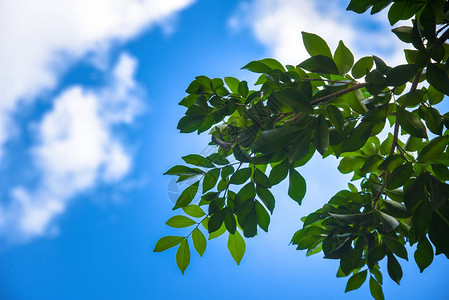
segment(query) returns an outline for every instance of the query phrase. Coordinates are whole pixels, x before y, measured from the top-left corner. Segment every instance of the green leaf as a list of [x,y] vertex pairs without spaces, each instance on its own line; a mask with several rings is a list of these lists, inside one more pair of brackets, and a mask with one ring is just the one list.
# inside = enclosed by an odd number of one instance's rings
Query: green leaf
[[351,276],[348,281],[346,286],[345,293],[360,288],[365,281],[367,276],[367,270],[364,270]]
[[328,45],[327,44],[322,38],[317,35],[312,33],[302,32],[301,31],[304,45],[308,53],[313,57],[313,56],[322,55],[327,57],[332,58],[332,55]]
[[289,178],[289,182],[288,195],[299,204],[301,204],[303,198],[304,198],[306,191],[306,183],[304,179],[300,174],[299,172],[292,168],[290,170]]
[[177,127],[177,129],[179,129],[181,133],[188,133],[193,132],[199,128],[203,122],[205,118],[205,115],[186,115],[179,120]]
[[367,110],[366,106],[361,102],[365,97],[364,96],[360,90],[357,90],[346,94],[341,97],[342,100],[346,103],[355,111],[360,114],[364,114],[368,111]]
[[344,129],[344,122],[345,120],[343,115],[339,108],[334,105],[328,105],[326,108],[326,112],[327,116],[331,122],[332,124],[339,133],[342,133]]
[[234,234],[236,230],[236,221],[234,215],[229,207],[228,206],[225,210],[224,223],[227,230],[232,234]]
[[248,85],[246,81],[241,81],[238,86],[238,93],[244,98],[246,98],[248,96],[249,88],[248,90]]
[[432,175],[431,174],[428,184],[428,186],[430,190],[430,196],[431,206],[432,210],[436,210],[440,208],[441,206],[445,205],[447,201],[447,197],[448,185],[442,182],[437,178]]
[[236,78],[232,77],[225,77],[224,80],[227,85],[230,89],[232,93],[237,94],[238,94],[238,86],[240,81]]
[[222,169],[221,173],[222,179],[225,179],[230,175],[234,173],[234,167],[230,165],[227,166],[226,166]]
[[410,178],[412,174],[413,168],[411,163],[408,163],[401,166],[400,166],[393,171],[388,178],[387,185],[387,189],[395,189],[400,187],[404,185]]
[[197,223],[193,220],[185,216],[179,215],[178,216],[174,216],[167,221],[166,224],[167,225],[174,228],[183,228],[191,226]]
[[442,118],[438,111],[435,109],[431,107],[430,107],[426,110],[425,115],[426,125],[431,132],[437,135],[441,135],[443,130],[443,123]]
[[388,214],[397,218],[406,218],[411,216],[411,214],[404,205],[401,204],[395,201],[387,200],[389,199],[384,199],[383,202],[384,204],[387,209]]
[[371,156],[365,161],[365,162],[362,167],[363,168],[353,168],[353,171],[359,169],[360,169],[361,172],[366,173],[370,173],[376,171],[378,167],[382,162],[382,158],[380,155],[376,154]]
[[324,155],[328,148],[329,144],[329,131],[327,121],[323,115],[319,115],[315,120],[314,125],[314,140],[315,146],[318,151],[321,155]]
[[407,260],[408,260],[408,255],[407,250],[404,245],[397,240],[396,239],[392,239],[384,238],[384,242],[388,249],[399,257],[404,259]]
[[252,182],[250,182],[247,184],[242,188],[240,190],[237,194],[235,198],[235,203],[237,209],[241,203],[242,204],[245,200],[255,197],[255,190],[254,183]]
[[270,211],[272,214],[275,206],[275,199],[272,193],[266,188],[262,186],[257,185],[256,188],[257,195],[258,195],[260,199],[264,204]]
[[387,268],[390,278],[398,284],[400,284],[400,281],[403,275],[402,269],[399,263],[393,254],[389,253],[388,252],[387,258],[388,256],[387,264]]
[[202,167],[211,168],[215,167],[214,166],[207,158],[203,157],[200,155],[195,154],[191,154],[183,157],[182,158],[186,163]]
[[361,14],[365,12],[369,7],[371,7],[374,2],[373,0],[351,0],[346,10],[351,10],[357,13]]
[[224,157],[218,153],[213,153],[207,157],[212,162],[217,165],[228,165],[229,163],[229,161]]
[[430,225],[432,216],[432,210],[430,204],[426,201],[421,202],[416,209],[413,214],[412,221],[413,226],[412,227],[416,239],[420,239],[421,236],[426,234]]
[[324,74],[334,74],[338,75],[339,73],[338,69],[334,61],[330,58],[326,56],[321,55],[317,55],[310,58],[304,61],[298,65],[299,67],[311,72],[319,73]]
[[422,142],[422,138],[418,138],[411,136],[410,135],[405,145],[405,148],[403,148],[407,151],[414,152],[420,149]]
[[271,187],[271,184],[269,178],[263,172],[256,168],[255,167],[253,178],[255,183],[264,187],[269,188]]
[[392,231],[400,224],[398,220],[395,218],[387,214],[380,211],[375,212],[377,213],[381,220],[382,224],[381,223],[383,231],[387,232],[387,233]]
[[397,102],[402,106],[412,107],[421,104],[423,101],[424,97],[427,93],[426,91],[422,90],[415,90],[410,92],[403,95],[397,99]]
[[433,248],[432,247],[429,241],[425,235],[424,234],[418,243],[417,249],[414,254],[414,257],[417,264],[419,268],[421,273],[433,262],[434,254]]
[[340,162],[338,168],[339,171],[344,174],[347,174],[354,171],[355,170],[361,168],[364,164],[366,160],[364,157],[358,156],[347,156],[349,157],[344,157]]
[[293,88],[285,88],[280,90],[274,94],[275,98],[281,103],[293,109],[298,112],[312,112],[313,108],[305,94],[301,90]]
[[341,222],[345,224],[359,224],[364,222],[370,219],[371,215],[371,213],[367,213],[349,214],[339,214],[329,213],[330,216]]
[[215,232],[215,231],[219,230],[222,225],[224,221],[225,213],[225,209],[221,209],[213,213],[209,219],[208,226],[208,232],[211,233]]
[[247,203],[251,203],[250,210],[249,208],[248,212],[241,217],[238,216],[238,219],[239,223],[243,230],[244,236],[248,238],[250,237],[254,237],[257,233],[257,215],[255,211],[255,207],[254,202],[253,200],[247,200]]
[[392,32],[402,41],[406,43],[412,43],[412,33],[413,27],[407,26],[402,26],[392,29]]
[[363,77],[372,69],[374,63],[373,60],[372,56],[367,56],[369,57],[364,57],[358,60],[354,65],[351,72],[353,77],[356,79]]
[[431,85],[428,88],[428,96],[430,104],[433,105],[440,103],[444,98],[444,94],[438,91]]
[[257,73],[266,73],[270,71],[272,69],[265,64],[259,61],[252,61],[245,66],[241,68],[244,69],[246,69],[252,72]]
[[344,74],[348,73],[351,69],[354,63],[354,57],[350,50],[344,45],[343,41],[340,41],[338,46],[334,54],[334,62],[335,62],[340,73],[340,74]]
[[436,249],[436,253],[443,253],[449,260],[449,239],[447,238],[447,234],[449,231],[449,209],[446,205],[444,208],[445,209],[441,208],[432,214],[431,223],[429,229],[429,237]]
[[281,182],[287,177],[289,165],[287,160],[283,160],[282,162],[273,167],[271,171],[269,176],[269,180],[272,185],[275,185]]
[[[292,141],[292,146],[288,154],[288,163],[300,163],[304,164],[310,159],[313,154],[315,150],[311,145],[313,125],[311,121],[308,126],[301,131]],[[311,154],[311,150],[313,151]]]
[[437,137],[433,139],[429,142],[427,144],[419,153],[418,157],[418,161],[423,162],[429,161],[438,157],[443,153],[446,148],[449,141],[449,136],[443,136],[441,137]]
[[258,61],[261,62],[272,69],[273,70],[277,69],[278,70],[282,70],[280,71],[285,72],[285,69],[283,65],[278,61],[272,58],[264,58],[266,59],[262,59]]
[[229,234],[228,241],[227,245],[228,249],[238,266],[239,265],[244,255],[246,247],[245,241],[238,231],[236,231],[235,234]]
[[292,126],[285,127],[278,127],[274,129],[268,130],[261,132],[255,141],[253,147],[253,151],[257,152],[266,153],[271,153],[281,149],[291,142],[291,141],[297,134],[301,129],[300,127]]
[[383,276],[379,269],[373,268],[369,270],[371,271],[370,272],[380,284],[383,284]]
[[250,177],[252,173],[252,170],[249,168],[244,168],[237,170],[231,177],[229,183],[239,185],[245,183]]
[[166,172],[162,175],[179,175],[177,176],[184,175],[199,175],[205,172],[202,171],[197,169],[193,169],[185,166],[179,165],[178,165],[171,168]]
[[256,201],[255,204],[255,209],[257,217],[257,222],[260,228],[261,228],[266,232],[268,232],[268,229],[270,221],[270,217],[267,211],[266,210],[259,201]]
[[181,243],[185,238],[186,237],[174,236],[167,236],[160,239],[159,239],[154,248],[153,252],[161,252],[171,248]]
[[397,120],[400,125],[406,132],[415,137],[422,138],[427,138],[427,134],[425,125],[424,125],[420,119],[413,114],[409,112],[404,109],[398,107],[397,112]]
[[184,272],[188,266],[190,262],[190,253],[188,241],[185,238],[181,243],[177,251],[176,256],[176,260],[178,268],[181,270],[182,274],[184,274]]
[[406,83],[413,78],[418,71],[421,67],[419,65],[411,64],[407,64],[405,65],[400,65],[390,70],[386,78],[385,83],[389,86],[400,86]]
[[392,156],[388,156],[378,167],[379,170],[393,170],[402,165],[404,161],[403,157],[400,155],[390,155]]
[[373,128],[373,124],[370,122],[361,122],[349,135],[344,141],[342,145],[341,151],[344,152],[352,152],[358,150],[363,147],[370,136],[371,132]]
[[384,243],[373,248],[368,252],[367,257],[367,265],[371,268],[373,268],[376,264],[376,263],[384,258],[386,254],[386,249]]
[[413,211],[416,207],[421,201],[424,196],[424,190],[425,184],[428,178],[428,174],[426,173],[421,173],[413,182],[412,180],[410,184],[406,184],[404,191],[404,202],[406,206],[409,211]]
[[385,300],[384,295],[382,290],[382,286],[371,276],[370,275],[369,287],[370,285],[370,290],[371,294],[375,300]]
[[185,207],[182,207],[182,210],[188,215],[195,218],[199,218],[204,216],[205,214],[205,212],[197,205],[192,204]]
[[200,256],[202,256],[204,253],[206,249],[207,241],[203,233],[197,228],[196,227],[192,233],[192,239],[194,247]]
[[444,94],[449,95],[449,78],[446,72],[444,71],[435,64],[429,63],[427,67],[427,71],[426,76],[427,80],[435,89]]
[[211,170],[205,174],[202,187],[203,189],[203,193],[204,193],[215,187],[216,184],[218,180],[220,174],[220,170],[218,169],[213,169]]
[[216,238],[222,235],[226,232],[226,228],[224,222],[219,229],[217,231],[210,233],[209,234],[208,240],[211,240]]
[[197,181],[188,187],[182,192],[175,205],[173,209],[173,210],[182,207],[184,207],[190,204],[190,203],[193,199],[198,191],[199,181]]

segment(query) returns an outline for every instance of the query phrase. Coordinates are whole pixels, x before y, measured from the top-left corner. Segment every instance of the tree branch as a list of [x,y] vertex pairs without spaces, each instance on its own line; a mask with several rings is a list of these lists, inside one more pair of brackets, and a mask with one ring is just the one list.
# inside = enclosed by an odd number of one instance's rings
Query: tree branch
[[328,100],[332,98],[341,96],[348,93],[362,88],[367,86],[369,84],[367,83],[359,83],[361,84],[357,84],[349,88],[336,92],[320,98],[316,99],[312,101],[311,102],[312,105],[315,105]]
[[447,29],[437,40],[430,48],[429,46],[429,53],[433,53],[435,51],[443,44],[449,39],[449,29]]

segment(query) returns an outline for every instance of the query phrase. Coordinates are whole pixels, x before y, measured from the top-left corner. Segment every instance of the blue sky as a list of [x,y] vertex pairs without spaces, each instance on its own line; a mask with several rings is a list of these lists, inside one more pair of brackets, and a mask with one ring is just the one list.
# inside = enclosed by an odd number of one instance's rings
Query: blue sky
[[[287,197],[285,184],[275,188],[277,204],[269,231],[247,241],[247,251],[240,266],[236,266],[227,249],[225,236],[211,241],[203,258],[192,252],[191,264],[183,277],[175,265],[175,249],[160,253],[152,253],[155,242],[162,236],[182,234],[182,230],[171,229],[163,223],[173,215],[171,201],[168,197],[170,178],[161,175],[184,155],[203,151],[209,139],[208,135],[180,134],[175,126],[184,111],[177,105],[190,81],[197,75],[216,77],[233,76],[253,81],[255,76],[239,69],[249,61],[266,57],[275,57],[285,63],[298,63],[307,57],[300,40],[300,31],[314,32],[324,37],[334,49],[340,38],[359,56],[377,53],[392,65],[402,61],[401,46],[393,37],[384,15],[371,17],[344,11],[346,1],[316,1],[262,0],[256,1],[126,0],[30,1],[4,0],[0,5],[0,43],[0,92],[3,98],[0,107],[0,299],[229,299],[304,299],[319,298],[364,299],[370,297],[367,283],[358,291],[344,294],[346,279],[335,278],[338,262],[323,259],[320,254],[310,257],[288,245],[292,234],[301,227],[300,217],[319,207],[337,191],[343,188],[349,178],[338,175],[336,160],[316,158],[300,171],[308,182],[308,193],[301,208]],[[409,251],[410,262],[402,262],[404,276],[399,287],[384,272],[384,291],[388,299],[443,299],[448,290],[446,277],[449,266],[443,257],[437,256],[432,266],[420,274]]]

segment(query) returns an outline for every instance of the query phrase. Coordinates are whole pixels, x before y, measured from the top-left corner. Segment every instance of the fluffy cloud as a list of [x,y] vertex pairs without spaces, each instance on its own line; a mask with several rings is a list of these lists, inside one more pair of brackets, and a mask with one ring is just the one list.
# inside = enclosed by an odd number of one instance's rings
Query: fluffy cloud
[[337,47],[339,40],[343,40],[348,47],[355,52],[356,57],[367,55],[377,54],[386,59],[389,64],[395,64],[403,60],[400,42],[392,36],[391,29],[384,14],[372,16],[363,16],[371,21],[375,29],[370,29],[366,26],[360,26],[361,17],[352,12],[346,12],[340,1],[286,0],[260,0],[242,4],[237,12],[230,20],[230,26],[236,29],[249,27],[257,39],[269,49],[271,55],[285,63],[296,64],[309,57],[302,44],[300,31],[312,32],[319,35],[327,41],[333,50]]
[[38,1],[16,0],[1,0],[0,5],[0,18],[2,22],[0,29],[0,79],[0,142],[0,158],[3,144],[10,137],[8,129],[12,122],[10,115],[21,101],[31,101],[42,91],[54,88],[61,73],[68,69],[70,65],[87,54],[104,54],[113,43],[126,41],[150,26],[161,24],[166,27],[167,21],[174,17],[175,13],[191,4],[195,0],[167,0],[163,1],[151,0],[42,0]]
[[[8,207],[1,209],[4,223],[0,225],[0,233],[13,232],[22,239],[45,234],[55,217],[64,212],[68,201],[80,192],[93,187],[100,182],[112,182],[122,179],[131,168],[132,159],[122,143],[114,135],[114,126],[126,123],[131,123],[142,109],[140,97],[141,93],[133,78],[137,62],[127,54],[122,54],[109,79],[109,83],[105,87],[95,90],[91,90],[78,86],[69,87],[55,99],[52,110],[46,113],[36,130],[39,141],[32,149],[34,165],[39,176],[38,186],[32,190],[22,186],[15,187],[11,193],[12,201]],[[125,112],[119,114],[119,110]]]
[[121,55],[115,67],[111,71],[108,53],[111,48],[127,41],[152,26],[159,26],[167,33],[173,30],[172,22],[179,11],[192,4],[195,0],[66,0],[52,1],[2,0],[0,4],[0,18],[2,22],[0,29],[0,98],[0,164],[6,143],[16,131],[13,116],[18,107],[31,107],[31,103],[57,87],[61,76],[77,62],[88,57],[98,58],[96,67],[104,71],[107,83],[102,88],[90,89],[83,86],[66,87],[52,102],[52,110],[45,112],[41,121],[34,129],[39,142],[31,147],[32,161],[28,171],[35,174],[37,179],[34,185],[20,184],[10,190],[11,200],[0,202],[0,239],[25,241],[31,238],[55,232],[54,220],[66,210],[68,202],[80,193],[101,183],[115,182],[124,178],[132,166],[132,156],[126,146],[117,136],[116,127],[131,124],[142,109],[142,92],[133,77],[137,64],[136,60],[127,54]]

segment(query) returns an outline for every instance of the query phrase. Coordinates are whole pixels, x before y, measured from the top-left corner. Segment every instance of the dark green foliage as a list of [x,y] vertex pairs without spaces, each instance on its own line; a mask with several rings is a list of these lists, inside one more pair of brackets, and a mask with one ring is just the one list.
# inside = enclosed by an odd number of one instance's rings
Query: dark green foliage
[[[410,25],[394,28],[393,33],[411,49],[404,50],[408,64],[391,67],[376,55],[356,59],[342,41],[333,53],[325,41],[315,34],[302,32],[304,45],[311,57],[296,66],[284,66],[273,58],[249,62],[244,68],[260,75],[254,91],[251,84],[232,77],[221,79],[198,76],[185,91],[189,94],[179,103],[187,109],[178,126],[181,132],[210,132],[212,145],[217,147],[217,152],[206,157],[194,154],[182,157],[189,166],[175,166],[164,174],[178,176],[178,181],[190,180],[190,184],[179,196],[174,209],[181,208],[188,216],[174,216],[166,222],[169,226],[177,228],[190,227],[192,232],[184,237],[171,236],[160,238],[153,251],[159,252],[179,245],[175,260],[183,273],[190,261],[189,238],[201,256],[206,248],[206,238],[200,228],[209,233],[209,241],[229,231],[227,247],[238,265],[245,253],[245,238],[256,236],[259,230],[268,231],[276,200],[270,189],[288,178],[288,196],[299,204],[307,200],[306,181],[301,175],[299,168],[307,163],[313,155],[342,157],[338,169],[342,174],[354,173],[349,189],[337,192],[323,207],[302,218],[303,227],[294,234],[291,244],[310,255],[322,252],[325,258],[339,260],[338,277],[349,277],[345,292],[357,289],[369,278],[369,289],[374,299],[384,299],[382,288],[383,276],[378,262],[386,260],[388,276],[399,285],[403,275],[399,259],[408,260],[407,246],[417,243],[414,259],[421,271],[430,266],[435,255],[442,254],[449,258],[449,172],[449,156],[447,149],[449,142],[449,113],[440,112],[433,106],[443,101],[444,95],[449,95],[449,46],[445,43],[449,36],[448,22],[449,6],[445,0],[424,1],[350,0],[347,9],[359,13],[369,11],[372,15],[388,7],[389,23],[412,19]],[[380,139],[388,128],[388,122],[392,128],[384,141]]]

